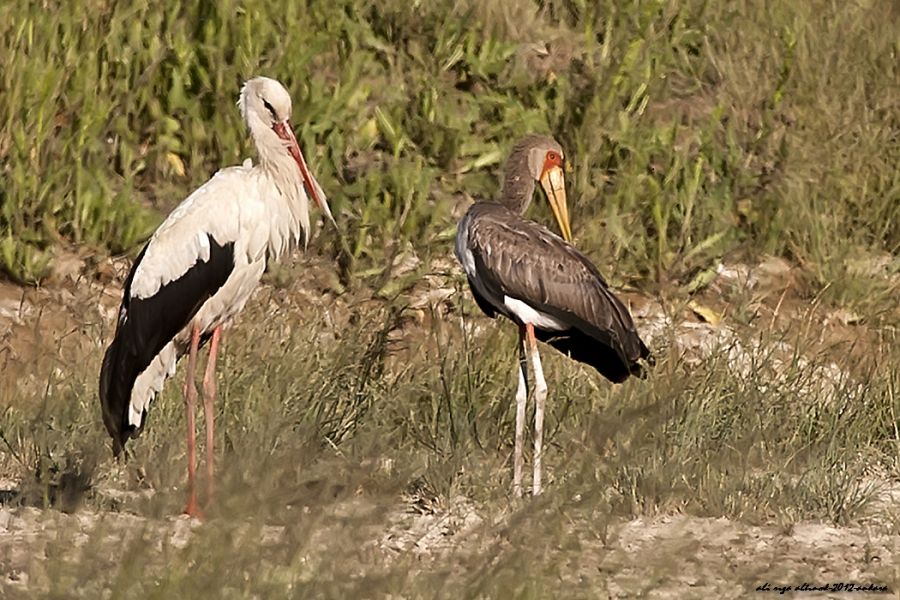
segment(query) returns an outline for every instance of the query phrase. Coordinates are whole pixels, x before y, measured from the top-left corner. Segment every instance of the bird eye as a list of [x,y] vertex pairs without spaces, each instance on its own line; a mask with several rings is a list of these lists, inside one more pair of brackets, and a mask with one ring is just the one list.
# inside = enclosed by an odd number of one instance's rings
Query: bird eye
[[554,151],[548,151],[548,152],[546,156],[547,161],[552,162],[550,163],[555,163],[559,162],[560,159],[558,154]]
[[273,120],[277,120],[277,118],[276,113],[274,108],[267,100],[263,99],[263,103],[265,108],[269,111],[271,115]]

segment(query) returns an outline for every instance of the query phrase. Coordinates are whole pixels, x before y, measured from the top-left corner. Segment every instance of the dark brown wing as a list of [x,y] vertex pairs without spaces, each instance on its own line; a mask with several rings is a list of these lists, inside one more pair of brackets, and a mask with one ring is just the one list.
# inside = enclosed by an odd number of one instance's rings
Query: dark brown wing
[[613,381],[620,381],[641,370],[637,360],[649,357],[649,351],[637,333],[632,317],[620,300],[610,291],[606,282],[593,264],[573,246],[541,225],[522,217],[495,203],[478,203],[472,207],[467,215],[468,245],[474,260],[479,281],[489,295],[501,299],[505,296],[514,298],[569,325],[571,329],[564,331],[536,330],[540,338],[580,361],[590,364]]

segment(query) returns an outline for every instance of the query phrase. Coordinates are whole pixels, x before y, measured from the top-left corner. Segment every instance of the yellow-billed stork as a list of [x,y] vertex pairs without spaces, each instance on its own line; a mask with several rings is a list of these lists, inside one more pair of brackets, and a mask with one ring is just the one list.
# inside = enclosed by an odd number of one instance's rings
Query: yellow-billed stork
[[[546,136],[528,135],[515,144],[506,164],[500,202],[475,202],[458,224],[455,252],[467,275],[471,290],[478,305],[489,317],[503,315],[518,324],[520,333],[514,457],[513,493],[522,496],[524,428],[528,390],[527,357],[531,359],[535,382],[535,416],[532,494],[540,494],[544,411],[547,389],[536,341],[544,341],[576,360],[590,365],[612,382],[622,382],[630,376],[643,374],[641,359],[651,359],[649,350],[638,334],[629,311],[611,291],[596,267],[572,245],[563,170],[563,149],[554,139]],[[562,238],[541,225],[522,216],[531,202],[536,182],[540,182],[562,233]]]

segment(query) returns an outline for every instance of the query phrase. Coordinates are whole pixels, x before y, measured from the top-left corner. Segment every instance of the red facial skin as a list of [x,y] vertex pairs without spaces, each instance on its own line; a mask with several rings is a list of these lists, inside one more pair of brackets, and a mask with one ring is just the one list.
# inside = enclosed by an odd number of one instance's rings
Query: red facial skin
[[562,168],[562,157],[556,152],[551,150],[547,152],[544,162],[542,170],[542,175],[550,169],[554,167],[558,167]]

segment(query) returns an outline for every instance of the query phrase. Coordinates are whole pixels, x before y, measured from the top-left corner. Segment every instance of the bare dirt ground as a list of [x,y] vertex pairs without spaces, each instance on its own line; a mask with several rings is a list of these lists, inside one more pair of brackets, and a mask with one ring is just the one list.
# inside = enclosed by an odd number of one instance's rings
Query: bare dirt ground
[[[896,581],[900,551],[900,536],[885,534],[882,527],[871,522],[841,528],[819,523],[803,523],[786,528],[773,525],[758,526],[721,518],[697,518],[677,514],[616,521],[601,532],[587,530],[584,522],[572,522],[576,548],[562,548],[549,560],[558,560],[559,579],[586,592],[584,597],[737,598],[752,596],[759,590],[761,597],[782,595],[781,590],[798,586],[827,587],[829,591],[792,592],[788,597],[856,598],[866,591],[885,597],[896,597],[896,590],[885,589],[888,581]],[[203,525],[185,517],[151,519],[115,512],[79,511],[73,514],[22,506],[14,509],[0,508],[0,589],[5,597],[25,597],[48,586],[48,567],[55,561],[75,560],[88,546],[94,555],[116,557],[118,549],[141,536],[162,548],[183,548]],[[493,522],[494,535],[485,536],[486,519],[471,502],[461,498],[444,507],[422,512],[401,503],[384,518],[382,531],[373,533],[366,543],[380,557],[376,560],[388,569],[396,558],[414,556],[421,568],[445,564],[469,545],[503,545],[513,533]],[[271,526],[261,534],[274,540],[283,534],[283,527]],[[862,592],[840,588],[841,583],[862,586]],[[59,554],[59,541],[65,541],[66,555]],[[102,525],[103,536],[96,535]]]
[[[866,518],[842,527],[813,522],[790,525],[746,522],[672,514],[614,520],[597,532],[583,513],[570,520],[574,547],[557,549],[547,560],[558,560],[558,577],[584,591],[584,597],[723,598],[779,596],[837,598],[862,597],[872,593],[894,598],[900,590],[883,588],[900,579],[900,539],[896,527],[900,493],[892,482],[876,479],[879,493]],[[734,310],[733,298],[740,297],[752,323],[765,322],[769,328],[820,327],[822,348],[831,348],[835,339],[866,339],[875,334],[858,325],[856,317],[795,299],[792,268],[774,258],[753,268],[742,265],[722,265],[707,293],[677,308],[634,294],[627,294],[645,339],[675,339],[685,361],[696,360],[716,347],[729,346],[731,368],[742,370],[748,338],[720,320]],[[8,399],[25,396],[42,382],[34,378],[34,364],[57,357],[60,367],[92,351],[93,336],[80,334],[92,328],[108,338],[118,304],[126,262],[116,260],[88,266],[84,259],[74,255],[61,262],[53,281],[42,289],[25,289],[6,283],[0,284],[0,382]],[[82,508],[70,511],[0,504],[0,590],[2,597],[30,597],[37,590],[48,590],[48,568],[56,561],[70,560],[57,552],[61,541],[74,553],[108,544],[110,557],[132,536],[143,536],[163,546],[184,547],[204,524],[183,517],[153,518],[126,513]],[[368,534],[366,544],[387,569],[396,560],[413,556],[424,569],[480,547],[508,544],[515,535],[514,526],[464,496],[425,505],[418,499],[400,495]],[[405,291],[410,309],[401,328],[392,333],[400,354],[413,345],[409,340],[457,291],[452,262],[440,261],[430,266],[433,274]],[[334,301],[335,282],[328,265],[307,266],[293,271],[292,303],[331,303],[336,320],[352,319],[351,300]],[[14,497],[21,482],[0,475],[0,503]],[[810,380],[827,387],[842,376],[835,363]],[[256,301],[278,301],[278,287],[260,290]],[[416,260],[395,262],[398,277],[417,267]],[[270,526],[261,534],[276,539],[283,533],[281,526]],[[337,515],[347,506],[336,506],[325,509]],[[114,490],[97,489],[98,496],[114,495]],[[843,584],[872,587],[860,589],[836,586]]]

